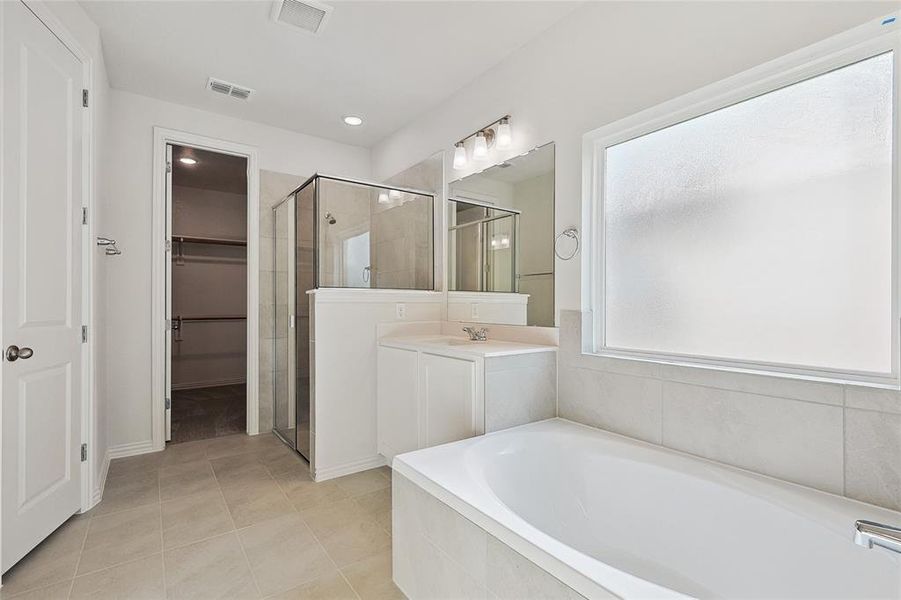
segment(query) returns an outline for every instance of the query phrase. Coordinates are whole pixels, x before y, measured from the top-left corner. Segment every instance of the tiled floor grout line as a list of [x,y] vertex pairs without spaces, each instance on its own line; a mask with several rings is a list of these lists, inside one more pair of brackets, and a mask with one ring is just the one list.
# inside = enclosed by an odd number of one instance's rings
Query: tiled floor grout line
[[93,517],[90,517],[86,526],[84,535],[79,552],[78,560],[77,560],[68,592],[66,598],[70,597],[74,588],[75,579],[79,576],[78,572],[81,562],[86,544],[93,522]]
[[232,524],[232,531],[228,533],[233,533],[243,556],[251,576],[258,598],[264,598],[255,573],[244,546],[233,516],[224,493],[221,482],[210,460],[210,466],[213,472],[213,476],[215,481],[227,513]]

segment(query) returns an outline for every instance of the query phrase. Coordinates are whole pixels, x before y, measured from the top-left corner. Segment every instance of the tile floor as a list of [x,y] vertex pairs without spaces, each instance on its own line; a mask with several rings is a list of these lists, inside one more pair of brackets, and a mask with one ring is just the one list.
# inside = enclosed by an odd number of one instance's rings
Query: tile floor
[[180,598],[252,598],[358,600],[404,598],[391,579],[391,471],[384,467],[321,483],[311,481],[306,463],[271,435],[248,436],[241,434],[168,446],[163,452],[115,460],[111,465],[102,502],[87,514],[74,516],[4,576],[0,597],[27,600],[72,598],[173,599]]

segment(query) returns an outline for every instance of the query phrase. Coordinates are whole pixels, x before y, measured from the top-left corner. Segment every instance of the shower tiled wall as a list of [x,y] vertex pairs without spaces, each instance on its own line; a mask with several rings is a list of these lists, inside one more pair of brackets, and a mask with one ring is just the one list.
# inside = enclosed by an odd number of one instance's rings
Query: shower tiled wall
[[592,314],[561,310],[558,394],[558,416],[785,480],[901,511],[901,392],[889,390],[719,370],[583,355],[581,339],[589,339]]
[[[435,216],[424,202],[409,202],[397,207],[389,206],[382,210],[377,210],[373,216],[373,229],[377,234],[373,241],[373,263],[378,269],[380,287],[397,287],[423,289],[432,289],[436,287],[432,278],[433,265],[444,263],[435,261],[435,255],[440,255],[442,249],[438,246],[441,236],[432,236],[433,240],[430,244],[429,234],[432,230]],[[443,192],[443,153],[439,153],[383,181],[384,184],[433,193],[435,198],[432,207],[436,213],[443,204],[441,200]],[[443,274],[435,272],[433,277],[439,281]]]

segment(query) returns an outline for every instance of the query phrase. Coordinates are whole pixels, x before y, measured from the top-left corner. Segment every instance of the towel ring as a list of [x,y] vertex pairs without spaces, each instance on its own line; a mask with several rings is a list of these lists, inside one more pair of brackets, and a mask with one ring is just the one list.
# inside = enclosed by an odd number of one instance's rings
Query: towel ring
[[[570,260],[576,256],[580,249],[580,238],[578,229],[574,227],[569,227],[565,229],[555,237],[554,250],[555,255],[560,259],[566,261]],[[567,256],[561,255],[557,248],[559,240],[565,236],[574,240],[575,240],[575,249]]]

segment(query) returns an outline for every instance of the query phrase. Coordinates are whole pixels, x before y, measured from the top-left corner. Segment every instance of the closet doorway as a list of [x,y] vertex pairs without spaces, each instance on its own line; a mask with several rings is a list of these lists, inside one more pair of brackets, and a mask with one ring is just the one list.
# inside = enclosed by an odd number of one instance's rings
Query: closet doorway
[[245,432],[247,423],[247,387],[248,177],[247,157],[174,144],[167,144],[167,184],[169,216],[169,265],[167,304],[170,331],[167,358],[167,399],[166,440],[173,444]]

